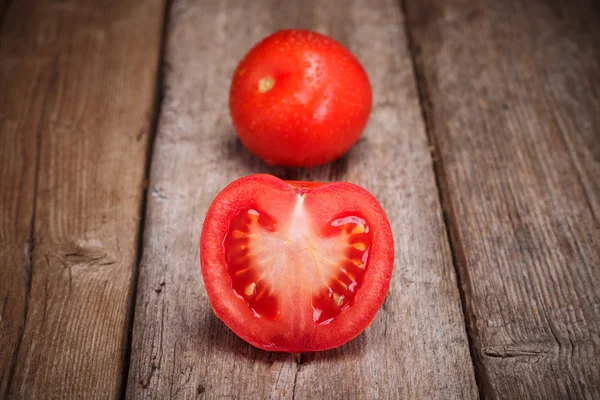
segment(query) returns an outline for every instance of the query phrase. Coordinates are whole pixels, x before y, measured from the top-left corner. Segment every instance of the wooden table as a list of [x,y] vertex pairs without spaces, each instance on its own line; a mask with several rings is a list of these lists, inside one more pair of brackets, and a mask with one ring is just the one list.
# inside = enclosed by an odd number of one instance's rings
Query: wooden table
[[[412,0],[256,1],[166,0],[0,0],[0,398],[361,399],[443,398],[600,399],[600,8],[595,0]],[[235,336],[211,312],[199,270],[198,240],[205,212],[215,195],[230,181],[250,173],[269,173],[288,179],[355,182],[373,192],[388,213],[394,233],[397,252],[390,291],[373,324],[356,339],[333,351],[302,354],[267,353],[253,348]],[[249,154],[234,135],[227,107],[230,78],[238,60],[259,39],[286,26],[306,28],[328,34],[348,47],[365,66],[374,89],[374,108],[363,139],[342,159],[311,170],[270,168]]]

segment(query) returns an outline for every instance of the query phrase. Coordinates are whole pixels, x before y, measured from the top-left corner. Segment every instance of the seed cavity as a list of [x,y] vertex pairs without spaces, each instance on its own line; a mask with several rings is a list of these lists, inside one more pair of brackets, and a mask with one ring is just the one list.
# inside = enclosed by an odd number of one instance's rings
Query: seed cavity
[[364,243],[360,242],[359,243],[355,243],[351,246],[360,251],[365,251],[366,249],[366,245]]
[[361,224],[360,225],[356,225],[352,230],[351,234],[360,234],[364,232],[365,232],[365,226]]
[[244,292],[246,295],[247,296],[252,296],[256,291],[256,284],[257,283],[253,282],[249,285],[248,285],[244,291]]
[[[367,222],[356,213],[345,213],[337,216],[325,224],[312,228],[302,208],[304,196],[301,196],[289,220],[279,226],[274,218],[254,205],[239,212],[231,221],[223,245],[232,289],[236,296],[245,302],[254,317],[269,320],[281,319],[282,308],[291,310],[300,307],[302,302],[308,301],[313,310],[313,322],[318,325],[329,324],[353,305],[356,294],[361,288],[368,265],[372,237]],[[303,296],[311,294],[309,299]]]
[[338,307],[341,306],[342,302],[343,302],[344,296],[336,293],[333,294],[333,299],[335,303]]
[[232,233],[232,237],[235,239],[240,239],[247,235],[246,234],[246,233],[239,230],[234,230]]
[[276,221],[266,213],[260,213],[255,208],[250,208],[239,213],[232,219],[228,232],[224,240],[225,257],[228,267],[228,272],[231,279],[232,289],[237,296],[246,302],[254,317],[270,320],[279,319],[280,311],[278,299],[272,295],[271,290],[267,282],[263,280],[262,272],[255,260],[264,250],[252,245],[251,241],[257,231],[272,232],[276,230]]
[[325,237],[337,235],[343,238],[345,249],[340,249],[346,258],[339,263],[337,271],[330,279],[328,286],[313,295],[312,303],[313,313],[313,321],[319,325],[325,325],[331,323],[341,313],[352,306],[356,293],[360,289],[368,263],[368,255],[372,237],[369,233],[369,227],[364,219],[356,215],[350,215],[346,214],[332,220],[322,233]]

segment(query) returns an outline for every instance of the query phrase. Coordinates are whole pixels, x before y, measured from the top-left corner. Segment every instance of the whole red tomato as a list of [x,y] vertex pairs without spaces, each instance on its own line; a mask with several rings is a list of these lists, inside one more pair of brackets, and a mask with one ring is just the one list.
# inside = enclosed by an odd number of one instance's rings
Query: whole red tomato
[[243,144],[253,153],[270,164],[285,166],[313,166],[331,161],[349,150],[358,139],[366,126],[372,103],[372,91],[365,71],[355,57],[339,43],[321,34],[304,30],[282,30],[264,39],[253,48],[238,65],[232,80],[229,105],[234,126]]
[[253,175],[236,180],[219,193],[209,208],[203,226],[200,243],[200,261],[205,288],[216,315],[239,336],[260,349],[275,351],[298,352],[323,350],[340,346],[355,337],[371,323],[387,294],[393,267],[394,245],[391,229],[383,209],[375,198],[363,188],[347,182],[326,183],[283,181],[271,175]]

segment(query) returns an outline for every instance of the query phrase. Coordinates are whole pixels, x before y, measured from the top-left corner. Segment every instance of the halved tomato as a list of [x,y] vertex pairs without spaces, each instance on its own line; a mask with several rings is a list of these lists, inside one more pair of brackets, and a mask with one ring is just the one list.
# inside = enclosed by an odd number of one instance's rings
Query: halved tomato
[[286,182],[269,175],[254,175],[239,179],[230,184],[215,198],[206,216],[200,242],[200,258],[205,287],[216,315],[239,336],[256,347],[271,351],[303,352],[329,349],[342,345],[356,336],[370,324],[386,296],[392,272],[394,253],[391,228],[383,210],[375,198],[363,188],[350,183],[340,182],[325,184],[310,182]]

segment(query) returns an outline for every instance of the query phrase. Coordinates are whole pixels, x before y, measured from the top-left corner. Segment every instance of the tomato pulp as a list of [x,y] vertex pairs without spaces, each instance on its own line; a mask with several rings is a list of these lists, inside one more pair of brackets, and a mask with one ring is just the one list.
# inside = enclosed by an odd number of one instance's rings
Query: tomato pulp
[[303,352],[330,349],[343,344],[355,337],[370,324],[386,296],[392,272],[394,252],[391,228],[383,210],[375,198],[364,189],[351,183],[339,182],[324,184],[309,182],[286,182],[269,175],[254,175],[236,180],[219,193],[210,207],[204,222],[200,244],[200,259],[205,288],[216,315],[239,336],[256,347],[271,351]]
[[304,30],[283,30],[275,33],[258,43],[242,60],[234,73],[231,86],[229,104],[234,127],[242,142],[250,151],[268,163],[286,166],[312,166],[328,162],[348,151],[361,135],[366,125],[372,106],[372,92],[367,74],[357,59],[345,48],[333,39],[315,32]]

